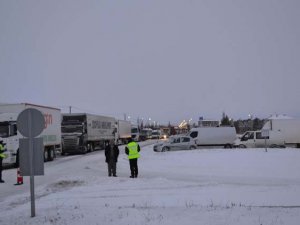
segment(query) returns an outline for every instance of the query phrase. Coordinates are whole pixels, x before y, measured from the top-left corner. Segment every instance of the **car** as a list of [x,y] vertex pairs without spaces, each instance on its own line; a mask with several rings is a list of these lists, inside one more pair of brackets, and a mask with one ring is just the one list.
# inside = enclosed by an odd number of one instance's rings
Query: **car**
[[152,149],[156,152],[163,152],[173,150],[192,150],[197,148],[195,141],[194,142],[193,138],[186,136],[179,136],[177,137],[169,137],[171,138],[167,141],[162,142],[154,145]]

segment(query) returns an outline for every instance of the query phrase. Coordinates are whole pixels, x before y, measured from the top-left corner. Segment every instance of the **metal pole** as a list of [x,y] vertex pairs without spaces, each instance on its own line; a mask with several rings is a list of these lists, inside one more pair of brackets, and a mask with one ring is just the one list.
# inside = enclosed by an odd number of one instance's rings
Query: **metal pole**
[[29,157],[30,175],[30,185],[31,203],[31,217],[35,217],[35,204],[34,187],[34,181],[33,164],[33,141],[31,123],[32,125],[32,114],[31,111],[28,115],[29,140]]
[[266,139],[266,135],[264,139],[265,139],[265,150],[267,153],[267,148]]

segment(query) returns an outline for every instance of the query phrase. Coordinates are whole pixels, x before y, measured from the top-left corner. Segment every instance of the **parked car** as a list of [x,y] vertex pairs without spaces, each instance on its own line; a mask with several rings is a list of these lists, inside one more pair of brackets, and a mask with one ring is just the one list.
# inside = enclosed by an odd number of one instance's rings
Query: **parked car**
[[177,137],[173,137],[171,138],[167,141],[162,142],[158,144],[154,145],[153,150],[156,152],[163,152],[173,150],[189,150],[196,149],[197,147],[195,142],[193,139],[193,138],[186,136],[181,136]]

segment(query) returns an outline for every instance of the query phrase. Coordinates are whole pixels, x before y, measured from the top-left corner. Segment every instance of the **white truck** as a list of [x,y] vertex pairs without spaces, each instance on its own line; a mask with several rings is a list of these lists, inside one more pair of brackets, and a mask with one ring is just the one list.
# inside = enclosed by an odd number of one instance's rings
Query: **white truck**
[[131,133],[131,125],[130,121],[122,120],[117,120],[116,122],[115,139],[118,144],[125,144],[127,143],[129,138],[131,138],[132,134]]
[[152,139],[152,129],[150,128],[143,128],[140,133],[140,141],[145,141],[149,139]]
[[131,128],[131,138],[135,141],[140,141],[140,134],[139,129],[137,125],[132,125]]
[[115,140],[115,125],[116,121],[115,118],[106,116],[87,114],[89,113],[69,113],[67,114],[62,114],[62,121],[61,125],[62,135],[62,154],[71,153],[80,153],[84,154],[90,151],[94,151],[97,147],[103,149],[105,141]]
[[61,145],[61,114],[60,109],[44,106],[37,105],[26,103],[20,103],[16,104],[0,104],[0,138],[4,143],[7,150],[5,153],[7,157],[3,159],[3,164],[15,164],[17,167],[19,163],[19,139],[24,138],[20,133],[17,128],[17,119],[19,114],[24,110],[29,108],[33,108],[41,111],[44,116],[45,120],[45,127],[41,134],[37,137],[43,137],[44,151],[44,161],[52,161],[55,157],[57,151],[60,151]]
[[259,148],[268,147],[273,148],[284,147],[284,139],[281,133],[277,131],[269,131],[265,134],[267,135],[262,135],[263,131],[246,131],[240,138],[236,139],[234,143],[234,147],[243,148]]
[[280,132],[282,137],[284,141],[285,146],[294,147],[300,148],[300,119],[294,119],[292,118],[288,119],[272,118],[267,121],[264,125],[262,129],[263,130],[269,130],[269,132]]
[[198,146],[222,146],[225,148],[232,148],[235,140],[236,140],[236,131],[234,127],[198,127],[196,128],[192,128],[188,134],[186,135],[193,138]]

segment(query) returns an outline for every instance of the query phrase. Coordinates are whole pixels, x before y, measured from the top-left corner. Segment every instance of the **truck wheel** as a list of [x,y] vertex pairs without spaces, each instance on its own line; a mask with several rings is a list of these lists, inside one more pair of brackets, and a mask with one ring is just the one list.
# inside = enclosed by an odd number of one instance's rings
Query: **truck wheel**
[[241,144],[237,147],[242,148],[246,148],[246,146],[242,144]]
[[82,150],[82,154],[86,154],[88,151],[87,147],[85,145]]
[[48,159],[49,161],[53,161],[54,159],[54,149],[52,148],[51,147],[48,151]]
[[44,162],[50,161],[49,160],[49,154],[48,150],[44,150]]

